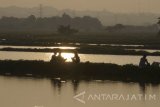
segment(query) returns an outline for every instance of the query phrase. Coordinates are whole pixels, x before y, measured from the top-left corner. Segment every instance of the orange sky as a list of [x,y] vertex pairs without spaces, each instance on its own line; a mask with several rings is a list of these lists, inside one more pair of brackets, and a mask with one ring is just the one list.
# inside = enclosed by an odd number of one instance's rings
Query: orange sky
[[160,13],[160,0],[0,0],[0,6],[3,7],[9,6],[11,5],[15,5],[23,7],[23,6],[28,7],[34,7],[40,4],[47,5],[60,9],[68,9],[66,8],[77,10],[103,10],[103,9],[114,12],[147,12]]

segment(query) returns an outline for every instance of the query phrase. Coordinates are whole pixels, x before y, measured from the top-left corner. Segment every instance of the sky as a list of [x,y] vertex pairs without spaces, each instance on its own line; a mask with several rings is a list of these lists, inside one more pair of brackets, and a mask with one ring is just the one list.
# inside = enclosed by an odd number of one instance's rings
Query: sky
[[39,4],[43,4],[45,6],[51,6],[61,10],[64,9],[82,10],[95,10],[93,11],[105,10],[113,12],[129,13],[132,12],[136,13],[143,12],[160,13],[160,0],[0,0],[0,7],[14,6],[27,7],[35,7],[39,5]]

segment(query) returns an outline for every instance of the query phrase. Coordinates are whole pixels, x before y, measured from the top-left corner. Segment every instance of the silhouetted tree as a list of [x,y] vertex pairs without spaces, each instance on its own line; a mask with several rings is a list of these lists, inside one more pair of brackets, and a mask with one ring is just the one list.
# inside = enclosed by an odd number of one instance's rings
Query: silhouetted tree
[[74,34],[78,32],[78,30],[71,28],[70,25],[66,26],[62,25],[60,26],[59,26],[58,30],[57,28],[58,33],[66,35],[69,35]]
[[31,15],[26,19],[32,22],[35,22],[36,18],[34,15]]
[[[35,31],[43,30],[50,31],[56,31],[58,27],[58,32],[62,34],[73,34],[78,32],[76,31],[87,31],[85,30],[96,31],[96,30],[99,31],[101,29],[103,29],[103,26],[100,21],[96,18],[90,17],[91,16],[77,17],[73,18],[68,15],[65,12],[61,17],[57,16],[51,17],[37,18],[33,15],[28,16],[27,18],[23,18],[7,17],[2,17],[0,20],[0,31],[22,31],[20,30],[25,31]],[[71,27],[72,25],[72,29],[71,29],[70,25]],[[64,26],[59,26],[62,25]],[[70,26],[68,26],[69,24]]]
[[117,30],[123,30],[121,29],[125,28],[125,26],[121,24],[117,24],[113,27]]
[[113,31],[120,31],[126,27],[122,24],[117,24],[113,26],[109,26],[105,29],[112,32]]

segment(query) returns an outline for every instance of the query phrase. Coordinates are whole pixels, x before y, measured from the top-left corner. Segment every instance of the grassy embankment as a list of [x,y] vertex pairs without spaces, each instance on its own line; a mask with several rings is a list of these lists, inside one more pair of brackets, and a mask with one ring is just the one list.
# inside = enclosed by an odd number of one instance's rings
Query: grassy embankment
[[160,67],[149,67],[144,69],[140,69],[140,68],[134,65],[124,65],[122,66],[114,64],[94,63],[83,63],[75,64],[71,63],[59,64],[53,64],[48,62],[38,61],[2,61],[1,59],[0,64],[0,75],[20,76],[26,76],[39,77],[44,78],[42,77],[54,78],[59,77],[63,79],[67,79],[72,80],[76,79],[77,80],[108,80],[117,81],[132,82],[136,82],[155,83],[160,83]]

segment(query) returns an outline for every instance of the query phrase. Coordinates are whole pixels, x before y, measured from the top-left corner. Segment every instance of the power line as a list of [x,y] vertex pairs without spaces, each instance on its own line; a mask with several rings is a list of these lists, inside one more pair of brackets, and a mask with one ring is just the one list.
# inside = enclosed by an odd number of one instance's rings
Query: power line
[[39,6],[39,17],[42,18],[43,18],[43,5],[41,3]]

